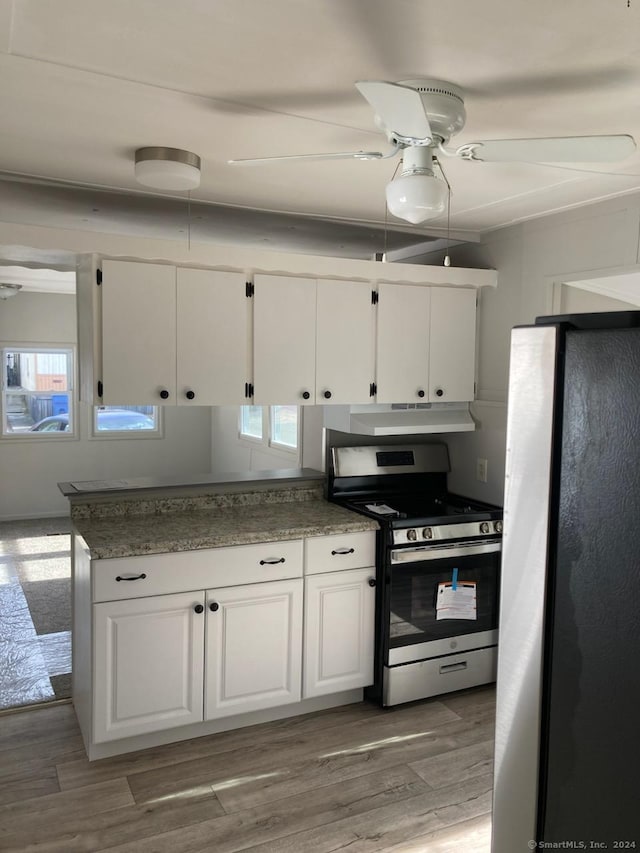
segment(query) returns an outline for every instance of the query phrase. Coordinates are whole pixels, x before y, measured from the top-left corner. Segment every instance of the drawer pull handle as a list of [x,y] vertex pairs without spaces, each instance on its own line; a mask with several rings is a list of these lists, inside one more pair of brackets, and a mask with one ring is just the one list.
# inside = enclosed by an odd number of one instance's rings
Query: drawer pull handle
[[440,665],[439,670],[440,674],[446,674],[451,672],[463,670],[467,668],[467,662],[465,661],[455,663],[446,665]]
[[138,575],[124,576],[117,575],[115,579],[117,582],[124,581],[134,581],[142,579],[146,579],[147,575],[144,573]]
[[355,550],[352,546],[352,548],[345,548],[333,550],[332,549],[331,554],[332,556],[339,555],[344,555],[351,554],[355,552]]
[[284,563],[286,558],[282,557],[278,559],[274,559],[260,560],[260,565],[274,565],[282,563]]

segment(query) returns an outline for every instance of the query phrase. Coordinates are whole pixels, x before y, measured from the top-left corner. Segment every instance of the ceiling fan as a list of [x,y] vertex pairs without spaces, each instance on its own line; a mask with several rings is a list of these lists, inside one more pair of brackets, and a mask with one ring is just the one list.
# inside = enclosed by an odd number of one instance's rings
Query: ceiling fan
[[451,137],[463,130],[466,119],[463,89],[451,83],[435,79],[412,79],[395,83],[383,81],[359,81],[354,85],[375,111],[375,123],[386,136],[392,149],[386,153],[375,151],[359,151],[229,160],[231,165],[252,165],[275,161],[348,159],[367,160],[388,159],[402,152],[402,167],[399,174],[386,187],[387,208],[392,215],[416,224],[438,216],[446,210],[450,191],[437,155],[460,158],[470,161],[497,162],[577,163],[620,162],[636,150],[634,138],[627,134],[494,140],[467,143],[457,148],[448,148]]

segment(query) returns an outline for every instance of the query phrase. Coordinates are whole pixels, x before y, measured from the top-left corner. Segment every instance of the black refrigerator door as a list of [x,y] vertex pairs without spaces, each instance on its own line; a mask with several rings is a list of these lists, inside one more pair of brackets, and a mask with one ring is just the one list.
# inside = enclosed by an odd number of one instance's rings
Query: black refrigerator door
[[640,552],[640,328],[566,331],[562,393],[556,414],[557,434],[553,490],[555,502],[550,538],[543,682],[538,841],[605,844],[611,849],[640,849]]

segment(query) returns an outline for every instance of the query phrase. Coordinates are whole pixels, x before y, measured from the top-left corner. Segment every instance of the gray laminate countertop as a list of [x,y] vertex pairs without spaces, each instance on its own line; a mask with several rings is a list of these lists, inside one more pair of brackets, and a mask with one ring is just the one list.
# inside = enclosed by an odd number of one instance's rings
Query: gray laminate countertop
[[192,550],[372,530],[378,529],[377,522],[315,496],[310,499],[235,505],[154,514],[150,513],[102,517],[74,518],[74,526],[87,544],[92,560]]

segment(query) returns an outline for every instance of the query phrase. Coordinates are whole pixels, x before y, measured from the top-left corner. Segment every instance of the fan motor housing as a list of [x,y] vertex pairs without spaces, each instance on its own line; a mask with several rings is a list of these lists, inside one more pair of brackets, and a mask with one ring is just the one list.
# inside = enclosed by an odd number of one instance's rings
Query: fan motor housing
[[421,94],[424,107],[432,130],[435,136],[440,137],[445,144],[451,136],[461,131],[466,123],[466,113],[464,105],[464,94],[461,88],[446,81],[429,78],[414,79],[398,81],[399,84],[416,90]]

